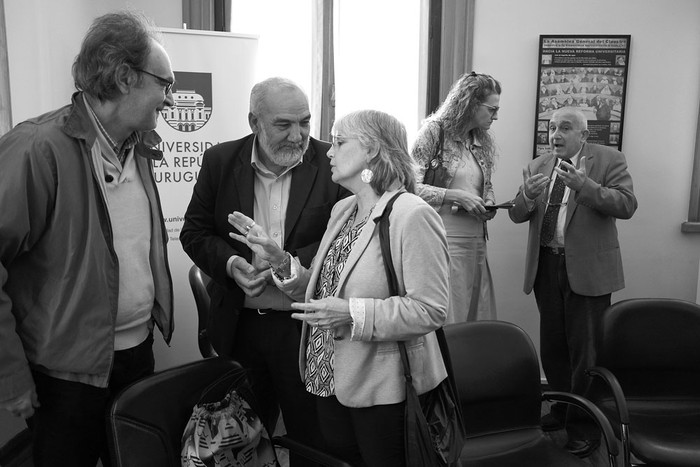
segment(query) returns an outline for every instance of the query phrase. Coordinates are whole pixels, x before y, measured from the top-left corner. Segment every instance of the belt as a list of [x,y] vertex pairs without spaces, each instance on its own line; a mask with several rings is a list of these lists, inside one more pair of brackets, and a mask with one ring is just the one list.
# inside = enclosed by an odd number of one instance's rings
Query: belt
[[541,249],[548,253],[553,255],[564,256],[565,254],[565,248],[563,247],[557,247],[541,246]]
[[272,313],[277,313],[275,314],[284,313],[291,313],[295,311],[293,310],[278,310],[266,308],[267,309],[253,308],[247,308],[243,307],[241,311],[248,313],[256,313],[259,315],[266,315]]

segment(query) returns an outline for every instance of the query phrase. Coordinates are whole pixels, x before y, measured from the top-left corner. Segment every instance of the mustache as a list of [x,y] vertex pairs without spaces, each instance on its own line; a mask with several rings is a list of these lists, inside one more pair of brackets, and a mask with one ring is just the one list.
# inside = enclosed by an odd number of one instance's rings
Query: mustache
[[295,143],[283,142],[281,143],[275,147],[275,150],[300,150],[304,148],[305,146],[305,142],[303,141],[299,143]]

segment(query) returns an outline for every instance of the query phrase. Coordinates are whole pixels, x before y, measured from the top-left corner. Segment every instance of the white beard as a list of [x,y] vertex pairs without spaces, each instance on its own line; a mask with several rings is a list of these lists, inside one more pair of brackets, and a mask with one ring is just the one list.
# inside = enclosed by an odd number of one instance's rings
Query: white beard
[[309,141],[308,136],[303,142],[296,144],[286,142],[286,141],[274,148],[269,145],[269,140],[264,129],[261,129],[259,136],[259,143],[261,148],[274,164],[281,166],[288,167],[299,161],[308,148]]

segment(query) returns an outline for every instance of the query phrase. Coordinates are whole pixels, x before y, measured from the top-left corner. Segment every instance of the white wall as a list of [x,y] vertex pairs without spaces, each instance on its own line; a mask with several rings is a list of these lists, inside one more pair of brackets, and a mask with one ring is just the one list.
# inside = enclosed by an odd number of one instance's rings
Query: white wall
[[312,78],[312,58],[310,53],[312,46],[312,1],[248,0],[232,0],[232,8],[231,31],[235,33],[259,35],[258,55],[261,59],[256,63],[255,83],[273,76],[281,76],[292,80],[310,94]]
[[12,111],[12,120],[14,125],[26,119],[67,104],[74,89],[71,73],[71,65],[79,50],[82,39],[94,18],[111,11],[125,9],[140,11],[152,18],[158,27],[180,28],[182,23],[182,8],[179,2],[168,0],[150,0],[145,2],[118,0],[4,0],[7,35]]
[[419,127],[418,111],[419,79],[420,0],[346,0],[338,1],[334,15],[337,22],[335,33],[335,62],[336,82],[335,86],[336,114],[338,118],[352,111],[363,109],[374,109],[390,113],[405,124],[410,145]]
[[[687,218],[694,147],[700,97],[700,2],[693,0],[589,0],[584,3],[572,0],[477,0],[474,39],[474,70],[491,74],[501,81],[503,88],[500,118],[492,127],[502,153],[494,180],[497,200],[504,201],[514,196],[521,181],[521,170],[532,157],[534,116],[537,92],[537,57],[540,34],[631,34],[631,44],[623,142],[639,205],[633,219],[618,223],[627,287],[613,296],[613,301],[635,297],[670,297],[695,301],[698,282],[700,234],[681,234],[680,225]],[[490,226],[489,258],[495,282],[500,318],[517,323],[526,329],[537,342],[539,320],[534,298],[522,293],[527,233],[527,225],[514,225],[505,213],[499,213]]]

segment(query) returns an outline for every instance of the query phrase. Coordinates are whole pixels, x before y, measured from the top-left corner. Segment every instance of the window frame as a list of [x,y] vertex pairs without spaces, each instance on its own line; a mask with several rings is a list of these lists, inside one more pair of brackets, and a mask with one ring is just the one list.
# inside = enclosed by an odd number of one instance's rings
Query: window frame
[[688,219],[681,224],[681,231],[685,233],[700,233],[700,107],[699,105],[695,145],[691,183],[689,204]]

